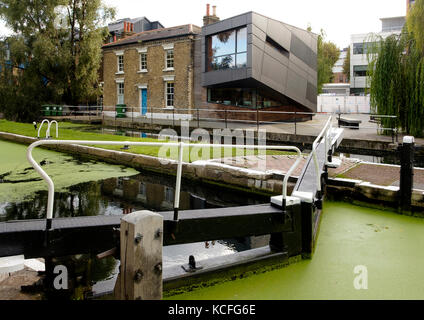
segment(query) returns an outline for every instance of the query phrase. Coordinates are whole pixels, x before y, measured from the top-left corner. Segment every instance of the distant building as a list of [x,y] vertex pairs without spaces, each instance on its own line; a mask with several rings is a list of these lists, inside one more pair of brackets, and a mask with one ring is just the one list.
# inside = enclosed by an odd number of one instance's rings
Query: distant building
[[409,12],[409,11],[414,4],[415,4],[415,0],[406,0],[407,4],[407,12]]
[[350,89],[350,84],[348,83],[329,83],[323,85],[322,92],[323,95],[349,95]]
[[133,34],[151,30],[164,28],[164,26],[158,21],[149,22],[151,21],[145,17],[133,18],[135,19],[126,18],[118,20],[113,22],[108,25],[109,33],[109,37],[108,42],[112,42]]
[[[373,44],[372,33],[367,34],[357,34],[351,35],[351,44],[350,48],[351,52],[350,75],[350,80],[351,88],[350,93],[356,95],[364,95],[366,90],[369,86],[367,77],[368,61],[367,54],[370,48]],[[380,19],[382,22],[382,30],[377,35],[385,38],[391,35],[396,34],[400,35],[403,27],[406,21],[405,17],[394,17],[392,18],[384,18]]]
[[345,48],[340,51],[340,55],[338,60],[335,64],[332,70],[333,72],[333,83],[337,84],[338,83],[349,83],[348,76],[344,73],[343,68],[348,52],[348,48]]

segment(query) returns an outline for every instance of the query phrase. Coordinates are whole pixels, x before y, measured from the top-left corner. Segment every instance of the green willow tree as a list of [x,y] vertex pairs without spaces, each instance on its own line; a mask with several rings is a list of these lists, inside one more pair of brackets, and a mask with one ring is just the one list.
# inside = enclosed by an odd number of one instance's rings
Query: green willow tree
[[423,136],[424,124],[424,39],[423,35],[424,25],[424,0],[417,0],[407,18],[407,23],[400,35],[392,35],[384,39],[380,38],[369,55],[370,64],[368,70],[368,74],[370,81],[370,101],[373,112],[384,115],[396,115],[398,119],[396,124],[393,119],[383,119],[382,124],[389,127],[395,124],[401,127],[404,132],[418,137]]
[[325,41],[326,33],[322,30],[318,37],[318,53],[317,57],[318,69],[318,79],[317,83],[318,89],[318,93],[322,93],[323,84],[332,82],[333,78],[333,72],[332,70],[340,55],[340,50],[333,42],[329,41]]
[[106,22],[115,17],[115,10],[103,4],[102,0],[0,0],[0,16],[15,33],[6,40],[11,53],[8,62],[0,57],[0,64],[6,66],[0,76],[0,105],[7,117],[15,120],[30,121],[37,115],[43,103],[62,103],[72,105],[94,102],[100,91],[98,84],[98,72],[101,62],[101,47],[107,34]]
[[347,50],[347,55],[345,61],[344,59],[343,70],[343,74],[345,74],[349,82],[350,80],[350,59],[351,55],[350,53],[351,49],[349,46]]

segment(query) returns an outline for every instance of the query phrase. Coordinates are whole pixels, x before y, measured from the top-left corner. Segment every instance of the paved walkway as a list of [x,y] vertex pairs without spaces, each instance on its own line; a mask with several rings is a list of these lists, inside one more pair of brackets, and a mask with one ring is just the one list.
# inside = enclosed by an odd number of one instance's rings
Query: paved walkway
[[[395,165],[375,164],[362,161],[358,159],[346,158],[342,158],[341,166],[335,169],[329,169],[329,177],[338,177],[364,181],[383,186],[399,186],[400,172],[400,166]],[[298,158],[294,155],[267,155],[265,161],[265,156],[246,156],[234,158],[230,158],[211,160],[214,162],[220,162],[225,164],[243,168],[262,171],[286,173]],[[420,168],[415,168],[414,173],[414,188],[424,190],[424,169]],[[293,173],[293,176],[299,176],[306,162],[307,156],[303,154],[302,159],[299,165]]]
[[[313,136],[317,136],[321,131],[330,116],[329,114],[317,114],[313,119],[305,122],[296,123],[284,123],[262,124],[258,127],[269,132]],[[378,125],[374,122],[370,122],[370,116],[366,114],[351,114],[341,116],[346,118],[360,120],[359,130],[345,128],[345,138],[353,139],[392,142],[392,135],[386,135],[378,134]],[[200,121],[194,120],[189,122],[191,128],[201,127],[202,128],[218,128],[222,129],[227,127],[231,129],[257,129],[257,123],[228,122],[227,124],[223,121]],[[142,123],[157,124],[171,126],[180,124],[179,120],[172,121],[172,119],[157,119],[153,120],[145,118],[120,118],[115,120],[117,125],[121,122],[129,124],[132,123]],[[424,138],[416,138],[416,145],[424,145]],[[338,127],[338,120],[336,115],[333,120],[333,126]],[[402,140],[403,134],[397,136],[400,143]],[[114,118],[105,117],[105,119],[114,120]]]

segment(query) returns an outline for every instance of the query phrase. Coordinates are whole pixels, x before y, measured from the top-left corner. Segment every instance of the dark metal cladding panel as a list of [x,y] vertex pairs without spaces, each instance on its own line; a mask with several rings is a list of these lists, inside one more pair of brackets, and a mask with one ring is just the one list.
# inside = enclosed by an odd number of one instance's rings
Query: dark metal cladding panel
[[269,19],[267,31],[267,35],[280,45],[285,49],[290,52],[292,34],[289,29],[286,28],[283,23],[270,19]]
[[306,98],[311,102],[316,104],[317,102],[317,87],[311,83],[309,81],[307,84],[307,91]]
[[302,41],[294,34],[292,34],[291,41],[291,53],[293,54],[305,63],[310,67],[316,70],[316,55],[309,46],[308,46]]

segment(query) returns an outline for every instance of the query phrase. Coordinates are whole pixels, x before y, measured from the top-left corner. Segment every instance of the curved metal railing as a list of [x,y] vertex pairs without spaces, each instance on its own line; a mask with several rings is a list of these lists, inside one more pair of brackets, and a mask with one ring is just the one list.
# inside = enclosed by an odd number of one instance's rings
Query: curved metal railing
[[330,139],[331,139],[332,124],[333,116],[331,115],[327,121],[323,129],[314,142],[312,148],[312,152],[316,173],[316,177],[317,191],[318,197],[321,197],[322,193],[321,178],[320,169],[318,161],[317,152],[317,148],[320,143],[324,138],[325,150],[325,163],[327,163],[328,156],[329,146],[331,143]]
[[[39,140],[40,136],[40,133],[42,128],[45,122],[46,124],[47,122],[46,139],[48,139],[50,138],[50,132],[51,126],[54,122],[56,125],[56,138],[58,138],[58,122],[55,120],[50,121],[46,119],[44,119],[41,123],[38,129],[37,137]],[[35,121],[34,124],[35,125],[36,125]]]
[[280,150],[293,151],[297,153],[297,159],[286,174],[283,180],[283,188],[282,192],[283,200],[285,200],[287,196],[287,188],[288,180],[301,161],[302,157],[300,149],[293,146],[277,146],[255,145],[241,145],[219,144],[183,143],[185,142],[172,143],[164,142],[146,142],[124,141],[99,141],[77,140],[40,140],[33,143],[27,148],[27,159],[35,169],[47,183],[48,187],[47,222],[47,229],[51,229],[51,221],[53,217],[54,189],[54,183],[49,176],[33,158],[32,152],[35,147],[43,145],[69,145],[73,144],[80,145],[109,145],[132,146],[156,146],[179,147],[179,152],[176,185],[176,190],[174,202],[174,220],[178,220],[178,215],[180,195],[183,158],[184,148],[194,146],[201,148],[207,147],[222,148],[247,149],[270,150]]

